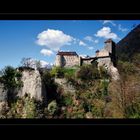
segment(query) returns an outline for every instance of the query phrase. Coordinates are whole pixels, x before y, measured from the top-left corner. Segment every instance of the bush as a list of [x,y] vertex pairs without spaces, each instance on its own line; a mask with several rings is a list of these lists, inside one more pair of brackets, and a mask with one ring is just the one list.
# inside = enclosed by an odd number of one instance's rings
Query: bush
[[103,79],[108,79],[109,77],[109,75],[106,69],[102,66],[100,66],[99,69],[100,78]]
[[76,69],[68,68],[64,68],[64,71],[65,77],[67,76],[72,77],[76,76],[75,75]]
[[4,85],[4,89],[7,90],[7,100],[10,106],[10,103],[14,100],[15,96],[16,93],[17,95],[17,90],[18,90],[23,86],[23,82],[21,81],[22,75],[22,73],[16,69],[12,68],[14,67],[9,66],[5,67],[2,71],[2,76],[0,82]]
[[54,100],[48,104],[48,108],[47,108],[50,115],[55,115],[55,114],[57,110],[58,109],[57,104],[55,100]]
[[99,73],[97,67],[95,67],[92,65],[85,65],[81,66],[81,67],[79,71],[77,71],[77,78],[81,79],[83,81],[88,81],[89,82],[99,78]]
[[135,68],[134,64],[129,62],[123,61],[118,61],[118,66],[117,66],[120,73],[126,75],[127,75],[131,74],[135,72]]
[[30,98],[30,97],[27,96],[24,100],[26,101],[24,101],[23,114],[23,118],[36,118],[37,117],[36,106],[35,100]]
[[139,62],[140,58],[140,53],[138,53],[134,55],[132,59],[132,63],[134,63],[136,67],[139,67],[140,69],[140,60]]
[[65,95],[62,97],[62,103],[67,106],[69,106],[73,105],[73,100],[71,95],[69,94]]
[[36,104],[34,99],[31,99],[29,95],[27,96],[25,96],[20,99],[16,99],[11,105],[9,112],[7,114],[7,118],[36,118],[37,116]]
[[140,103],[138,102],[134,103],[133,103],[125,108],[125,114],[126,118],[140,118]]
[[7,66],[2,70],[2,74],[1,81],[4,85],[4,88],[8,90],[11,89],[19,88],[22,87],[22,81],[21,80],[22,76],[21,72],[17,71],[17,70],[10,66]]
[[54,67],[51,71],[51,73],[50,71],[51,76],[59,78],[63,78],[64,76],[64,68],[58,67]]

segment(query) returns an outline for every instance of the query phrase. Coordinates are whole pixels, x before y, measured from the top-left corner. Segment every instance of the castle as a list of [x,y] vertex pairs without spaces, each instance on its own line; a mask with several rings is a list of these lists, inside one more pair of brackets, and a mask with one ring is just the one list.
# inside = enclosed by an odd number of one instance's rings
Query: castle
[[99,51],[98,49],[96,52],[96,56],[94,57],[89,57],[83,58],[79,56],[76,52],[62,52],[58,51],[58,53],[56,55],[55,65],[57,66],[64,67],[73,67],[77,65],[80,66],[84,64],[90,64],[95,61],[99,62],[98,63],[98,66],[103,66],[108,67],[110,64],[111,62],[115,67],[116,65],[116,53],[115,48],[116,50],[116,46],[115,42],[110,39],[109,39],[104,42],[105,44],[104,48]]

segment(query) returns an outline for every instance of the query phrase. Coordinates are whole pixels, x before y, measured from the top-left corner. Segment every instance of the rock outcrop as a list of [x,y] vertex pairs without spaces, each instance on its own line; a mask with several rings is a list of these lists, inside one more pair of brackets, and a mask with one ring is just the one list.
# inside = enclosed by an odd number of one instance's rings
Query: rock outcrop
[[114,66],[110,58],[106,58],[102,59],[99,59],[98,62],[98,67],[102,66],[106,68],[108,73],[109,73],[110,77],[111,75],[112,80],[115,80],[116,81],[120,79],[120,75],[117,68]]
[[[33,98],[38,101],[41,101],[46,98],[46,91],[44,85],[42,83],[41,76],[38,70],[23,70],[22,73],[22,77],[21,79],[23,83],[23,85],[20,90],[17,90],[13,91],[13,95],[17,96],[21,98],[22,97],[26,94],[30,95],[31,98]],[[8,100],[7,99],[7,92],[8,91],[4,90],[3,85],[0,85],[0,102]],[[14,93],[15,92],[17,93]]]
[[112,65],[111,65],[108,70],[108,72],[113,80],[118,81],[116,80],[120,80],[120,75],[117,68]]
[[55,82],[60,85],[63,89],[66,94],[68,92],[75,93],[75,89],[72,85],[68,84],[66,79],[64,78],[55,78]]
[[45,93],[44,94],[45,90],[42,89],[43,87],[41,80],[41,76],[38,70],[34,70],[28,71],[30,70],[24,70],[22,73],[22,79],[21,79],[23,83],[23,87],[21,89],[18,93],[17,96],[22,97],[26,94],[29,94],[31,98],[35,98],[37,100],[42,101],[43,97],[44,99]]

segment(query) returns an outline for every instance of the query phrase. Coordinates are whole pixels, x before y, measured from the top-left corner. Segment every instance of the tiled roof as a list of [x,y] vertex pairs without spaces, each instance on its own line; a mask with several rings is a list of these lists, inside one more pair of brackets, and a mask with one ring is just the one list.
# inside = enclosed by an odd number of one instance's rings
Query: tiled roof
[[58,52],[57,55],[74,55],[74,56],[78,54],[75,52]]

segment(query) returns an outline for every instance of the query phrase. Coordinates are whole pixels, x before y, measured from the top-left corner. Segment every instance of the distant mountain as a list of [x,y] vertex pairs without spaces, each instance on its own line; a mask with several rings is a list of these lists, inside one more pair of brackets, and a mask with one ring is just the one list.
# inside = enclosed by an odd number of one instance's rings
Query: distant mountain
[[131,61],[132,57],[137,53],[140,53],[140,24],[137,26],[126,35],[122,40],[117,43],[117,47],[116,50],[118,58],[118,59],[126,61]]

